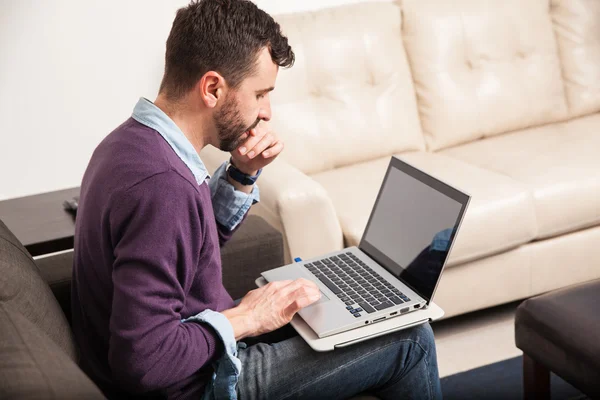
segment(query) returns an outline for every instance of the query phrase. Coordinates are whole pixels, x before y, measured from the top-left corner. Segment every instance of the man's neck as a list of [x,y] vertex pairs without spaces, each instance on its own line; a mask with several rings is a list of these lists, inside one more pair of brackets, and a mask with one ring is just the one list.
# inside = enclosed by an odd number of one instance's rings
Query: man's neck
[[191,109],[184,101],[174,103],[170,101],[163,95],[159,94],[154,103],[159,108],[179,127],[198,153],[209,143],[206,133],[202,129],[205,125],[202,116],[198,110]]

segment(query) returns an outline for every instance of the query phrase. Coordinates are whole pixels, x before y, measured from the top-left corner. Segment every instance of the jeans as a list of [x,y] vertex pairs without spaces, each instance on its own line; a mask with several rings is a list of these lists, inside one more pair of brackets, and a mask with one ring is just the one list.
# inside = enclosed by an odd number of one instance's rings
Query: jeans
[[240,350],[238,356],[242,363],[242,370],[237,388],[238,397],[243,400],[266,399],[270,400],[291,399],[346,399],[360,393],[367,393],[382,399],[442,399],[433,333],[428,323],[416,327],[389,334],[329,352],[315,352],[288,326],[258,339],[254,345],[251,340],[243,340],[250,346]]

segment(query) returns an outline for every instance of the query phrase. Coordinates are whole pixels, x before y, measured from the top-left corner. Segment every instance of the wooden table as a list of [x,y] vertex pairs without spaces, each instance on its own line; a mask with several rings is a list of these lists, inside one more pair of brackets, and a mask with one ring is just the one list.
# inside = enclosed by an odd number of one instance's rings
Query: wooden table
[[0,201],[0,218],[33,256],[45,254],[73,248],[74,239],[75,221],[73,215],[63,209],[63,201],[68,200],[75,196],[79,196],[80,187]]

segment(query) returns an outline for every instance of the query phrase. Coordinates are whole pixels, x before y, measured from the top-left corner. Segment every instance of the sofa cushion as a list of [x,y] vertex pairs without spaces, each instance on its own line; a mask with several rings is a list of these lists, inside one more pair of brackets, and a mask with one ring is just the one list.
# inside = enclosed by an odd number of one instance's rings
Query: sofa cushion
[[[525,185],[501,174],[495,173],[440,154],[420,152],[400,154],[401,159],[470,194],[472,198],[461,228],[447,265],[454,265],[502,251],[531,241],[536,235],[537,229],[533,201]],[[311,176],[327,190],[332,199],[342,227],[347,245],[358,245],[366,224],[390,159],[386,157],[377,160],[321,173]]]
[[595,225],[600,223],[600,158],[598,154],[600,147],[600,113],[567,122],[549,125],[503,135],[445,150],[443,154],[509,177],[527,186],[534,200],[537,222],[539,230],[536,238],[544,238]]
[[36,264],[26,250],[3,222],[0,221],[0,303],[12,306],[59,345],[72,359],[76,359],[76,352],[71,330],[61,309],[48,286],[41,276]]
[[53,294],[70,324],[71,318],[71,310],[70,306],[71,298],[71,286],[73,259],[74,251],[68,251],[44,257],[40,257],[35,260],[41,275],[50,288]]
[[548,0],[504,0],[500,1],[482,0],[403,0],[403,32],[405,47],[414,78],[424,135],[430,149],[434,150],[513,130],[565,119],[567,114],[565,97],[557,46],[550,17]]
[[27,318],[5,303],[0,303],[0,398],[5,400],[30,398],[31,399],[105,399],[99,390],[60,347]]
[[600,111],[600,2],[596,0],[552,0],[551,14],[557,39],[570,116],[579,116]]
[[396,4],[384,2],[371,2],[367,4],[356,4],[310,12],[276,16],[296,55],[295,67],[280,71],[275,90],[272,95],[272,126],[292,151],[283,152],[281,157],[305,173],[312,173],[404,151],[424,149],[411,74],[407,63],[401,36],[401,10]]

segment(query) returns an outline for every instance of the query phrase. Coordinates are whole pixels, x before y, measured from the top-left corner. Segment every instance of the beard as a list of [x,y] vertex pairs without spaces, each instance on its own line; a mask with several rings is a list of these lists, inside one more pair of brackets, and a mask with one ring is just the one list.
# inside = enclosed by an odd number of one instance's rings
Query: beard
[[221,108],[215,113],[214,120],[217,131],[217,135],[219,142],[219,149],[223,151],[230,152],[239,147],[246,138],[245,133],[256,127],[260,121],[258,118],[253,124],[248,127],[244,122],[240,112],[239,111],[237,102],[227,94],[227,96]]

